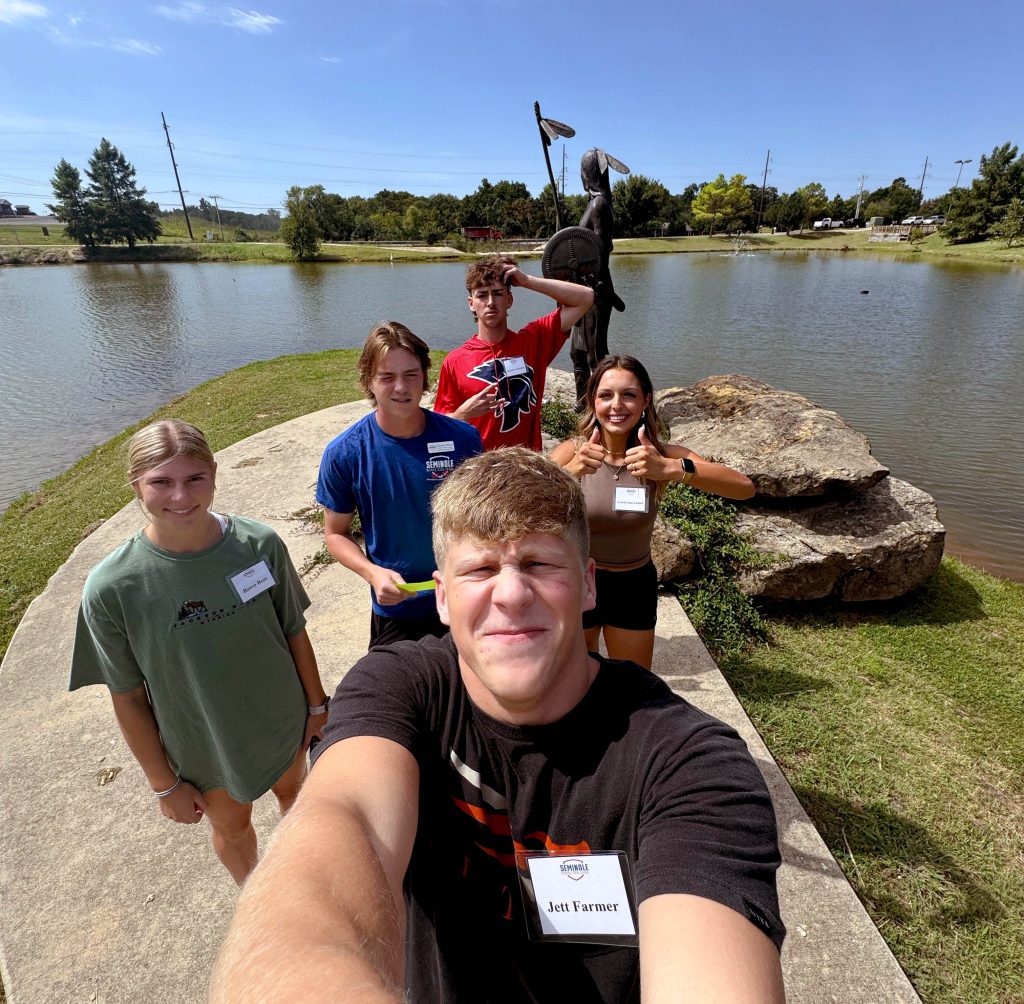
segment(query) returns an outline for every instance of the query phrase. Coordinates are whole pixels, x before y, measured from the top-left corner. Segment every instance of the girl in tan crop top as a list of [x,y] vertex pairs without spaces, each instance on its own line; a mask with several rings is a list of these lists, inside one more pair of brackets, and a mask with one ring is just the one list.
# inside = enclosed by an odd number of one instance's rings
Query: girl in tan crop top
[[601,360],[588,382],[585,406],[577,427],[577,438],[562,442],[551,454],[552,459],[581,480],[587,504],[592,556],[597,566],[597,608],[583,615],[588,649],[596,651],[602,630],[609,658],[631,660],[649,669],[652,663],[657,599],[657,583],[650,557],[650,542],[660,494],[664,483],[677,480],[730,499],[747,499],[754,494],[754,485],[746,476],[726,466],[713,463],[685,447],[664,443],[660,440],[660,421],[654,406],[652,381],[643,365],[633,357],[612,355]]

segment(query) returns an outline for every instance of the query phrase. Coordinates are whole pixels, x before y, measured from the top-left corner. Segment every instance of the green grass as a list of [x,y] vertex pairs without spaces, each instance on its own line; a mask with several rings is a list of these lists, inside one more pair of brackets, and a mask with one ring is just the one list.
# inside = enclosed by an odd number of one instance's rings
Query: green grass
[[722,661],[723,671],[830,848],[926,1004],[1011,1004],[1024,998],[1024,585],[1002,581],[947,557],[934,579],[912,595],[894,603],[861,606],[828,604],[771,613],[774,643]]
[[101,522],[114,514],[132,498],[125,479],[124,442],[134,431],[150,421],[167,417],[184,418],[203,429],[215,451],[268,427],[333,404],[362,398],[355,372],[358,350],[335,350],[254,363],[202,384],[92,451],[69,470],[15,501],[0,518],[0,657],[5,652],[23,611],[82,539]]

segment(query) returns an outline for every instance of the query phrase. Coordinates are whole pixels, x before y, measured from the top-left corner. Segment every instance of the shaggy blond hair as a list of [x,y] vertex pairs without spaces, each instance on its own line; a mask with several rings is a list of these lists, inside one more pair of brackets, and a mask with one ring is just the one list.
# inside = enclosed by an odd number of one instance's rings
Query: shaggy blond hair
[[486,542],[511,542],[534,533],[549,534],[566,540],[577,549],[582,566],[586,564],[589,552],[589,533],[584,500],[579,483],[562,468],[538,453],[522,447],[509,447],[482,453],[464,462],[448,475],[432,496],[433,526],[433,545],[438,567],[443,569],[447,547],[467,537]]
[[364,344],[358,363],[359,383],[372,404],[377,404],[371,385],[388,351],[395,349],[404,349],[416,356],[423,372],[425,390],[429,385],[428,373],[430,366],[429,346],[402,323],[394,321],[380,321],[370,332]]

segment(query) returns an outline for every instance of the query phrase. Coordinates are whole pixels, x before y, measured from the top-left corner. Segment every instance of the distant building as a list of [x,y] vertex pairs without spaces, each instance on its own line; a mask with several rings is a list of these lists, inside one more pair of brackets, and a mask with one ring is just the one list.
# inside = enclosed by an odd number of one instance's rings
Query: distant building
[[9,201],[5,199],[0,199],[0,217],[16,216],[16,212]]
[[488,226],[481,226],[479,227],[462,227],[460,231],[462,236],[469,239],[494,240],[499,240],[503,239],[503,233],[496,228]]
[[18,216],[27,216],[34,215],[29,205],[15,205],[15,214]]

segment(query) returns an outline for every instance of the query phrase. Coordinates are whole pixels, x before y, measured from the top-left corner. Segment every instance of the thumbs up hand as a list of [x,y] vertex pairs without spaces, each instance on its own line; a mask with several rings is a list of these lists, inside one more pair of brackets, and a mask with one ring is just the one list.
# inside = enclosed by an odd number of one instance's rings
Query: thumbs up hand
[[596,425],[588,441],[580,446],[567,466],[566,469],[576,477],[592,474],[599,470],[607,452],[601,441],[601,432],[600,425]]
[[666,470],[666,458],[659,453],[648,437],[645,424],[641,424],[638,429],[638,444],[627,451],[625,458],[628,470],[637,478],[648,478],[654,480],[663,480],[667,477]]

